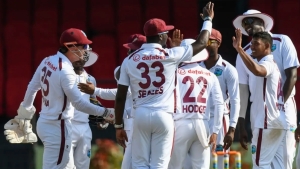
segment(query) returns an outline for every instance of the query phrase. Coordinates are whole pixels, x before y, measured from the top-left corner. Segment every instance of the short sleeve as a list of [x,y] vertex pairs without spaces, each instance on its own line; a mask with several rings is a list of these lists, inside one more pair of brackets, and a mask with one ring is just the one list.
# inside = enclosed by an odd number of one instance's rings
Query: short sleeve
[[275,64],[275,62],[269,61],[262,61],[258,63],[260,64],[258,65],[264,66],[266,69],[267,73],[265,77],[269,76],[274,70]]
[[118,80],[118,84],[125,85],[125,86],[129,86],[130,84],[130,79],[128,73],[128,58],[129,57],[125,58],[121,66],[120,77],[119,82]]
[[174,56],[175,62],[178,64],[184,61],[190,61],[193,55],[193,49],[191,45],[186,45],[188,46],[182,46],[171,48],[169,54]]
[[284,35],[283,37],[281,55],[283,59],[283,65],[284,69],[287,69],[291,67],[299,67],[299,61],[297,55],[296,49],[291,40],[288,36]]
[[244,84],[248,85],[249,82],[248,79],[249,76],[243,61],[240,55],[238,53],[236,61],[236,69],[238,73],[239,84]]

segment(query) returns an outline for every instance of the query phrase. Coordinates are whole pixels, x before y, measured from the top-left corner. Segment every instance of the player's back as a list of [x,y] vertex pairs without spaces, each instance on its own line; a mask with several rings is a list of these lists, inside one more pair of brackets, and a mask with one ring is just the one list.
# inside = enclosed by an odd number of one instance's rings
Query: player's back
[[68,100],[62,88],[61,83],[62,74],[74,76],[75,72],[69,70],[74,70],[71,63],[66,56],[58,52],[56,55],[50,56],[44,59],[41,63],[37,71],[40,71],[40,81],[42,96],[42,109],[40,113],[40,117],[51,120],[64,119],[68,119],[73,117],[74,108]]
[[[218,80],[216,76],[212,73],[206,69],[202,67],[197,63],[191,63],[189,64],[185,64],[184,66],[180,66],[177,71],[177,77],[178,81],[176,89],[177,89],[176,95],[177,101],[176,111],[174,114],[174,119],[176,120],[182,118],[192,118],[209,119],[209,114],[204,113],[207,107],[208,100],[211,96],[212,90],[216,90],[214,85],[218,85]],[[221,91],[219,87],[219,95],[221,101],[222,99]]]
[[[130,85],[132,93],[134,107],[145,107],[153,109],[157,109],[168,113],[174,112],[174,99],[175,81],[175,77],[176,69],[178,64],[182,60],[189,60],[192,56],[192,49],[191,45],[184,47],[179,47],[168,49],[163,49],[161,45],[155,44],[144,44],[141,49],[138,50],[127,57],[124,61],[121,67],[121,74],[124,69],[122,67],[126,66],[125,70],[130,80]],[[122,79],[122,76],[119,78]]]

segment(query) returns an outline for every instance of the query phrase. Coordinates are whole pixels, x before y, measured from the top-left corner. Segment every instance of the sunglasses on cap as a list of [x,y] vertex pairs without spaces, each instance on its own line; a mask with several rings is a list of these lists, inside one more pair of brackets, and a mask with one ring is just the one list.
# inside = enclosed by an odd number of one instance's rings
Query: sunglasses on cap
[[259,20],[260,20],[260,18],[254,17],[246,17],[248,18],[244,18],[242,21],[242,27],[249,26],[247,25],[252,25],[254,21]]
[[218,41],[213,39],[209,39],[211,40],[208,40],[207,46],[209,46],[213,43],[217,43]]

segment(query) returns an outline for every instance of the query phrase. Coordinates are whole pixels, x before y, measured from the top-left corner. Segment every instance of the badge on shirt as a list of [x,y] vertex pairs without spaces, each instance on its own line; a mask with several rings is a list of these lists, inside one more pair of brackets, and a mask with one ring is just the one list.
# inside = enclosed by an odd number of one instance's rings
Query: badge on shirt
[[271,53],[272,52],[276,50],[276,44],[273,44],[271,49]]
[[257,149],[255,145],[252,145],[252,154],[255,154],[256,153],[256,149]]
[[218,68],[216,68],[214,74],[217,76],[221,76],[223,71],[222,69]]
[[89,149],[87,152],[87,155],[90,159],[91,154],[91,150]]

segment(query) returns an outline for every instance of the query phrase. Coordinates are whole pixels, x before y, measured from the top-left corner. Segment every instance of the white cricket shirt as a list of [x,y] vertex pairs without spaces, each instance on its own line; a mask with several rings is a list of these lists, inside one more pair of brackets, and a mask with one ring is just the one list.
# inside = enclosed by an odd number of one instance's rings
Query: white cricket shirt
[[258,62],[255,58],[255,60],[258,64],[263,66],[267,69],[267,74],[265,77],[261,77],[253,75],[249,75],[250,87],[254,89],[251,93],[253,99],[250,112],[250,118],[252,127],[258,128],[262,128],[266,129],[268,128],[281,129],[286,129],[287,127],[286,123],[286,119],[284,110],[283,97],[281,76],[277,66],[273,59],[273,55],[267,55]]
[[177,67],[180,62],[190,60],[193,55],[193,50],[191,45],[176,47],[168,49],[163,49],[160,44],[152,43],[143,44],[141,48],[130,55],[126,58],[124,60],[121,67],[121,73],[119,81],[119,84],[127,86],[130,86],[132,94],[133,104],[133,108],[142,107],[172,113],[176,109],[174,105],[175,97],[174,93],[175,87],[175,76]]
[[50,120],[69,119],[74,116],[74,107],[78,110],[93,115],[102,116],[105,110],[105,108],[97,106],[92,104],[87,100],[81,97],[81,93],[78,88],[76,83],[77,77],[74,71],[72,64],[66,56],[59,52],[57,54],[46,58],[41,62],[28,86],[23,102],[23,107],[30,108],[33,104],[34,99],[36,95],[37,91],[41,89],[42,93],[42,108],[40,114],[40,118],[48,119]]
[[[82,112],[76,109],[75,108],[74,117],[73,116],[72,121],[80,122],[84,123],[88,123],[89,121],[89,114],[85,113]],[[81,83],[86,83],[88,81],[92,83],[93,83],[94,86],[96,86],[96,81],[94,77],[86,73],[88,72],[84,71],[83,72],[81,75],[77,75],[77,79],[76,84]],[[81,92],[82,98],[90,102],[90,97],[95,98],[95,97],[93,94],[92,96],[88,94]]]
[[[234,66],[225,60],[219,55],[219,58],[216,64],[216,65],[209,69],[209,71],[216,75],[220,85],[224,102],[224,114],[229,114],[230,112],[230,117],[229,126],[236,128],[237,121],[239,116],[240,106],[240,101],[239,86],[238,75],[237,71]],[[214,111],[215,105],[211,104],[207,110],[208,114],[210,111],[212,118],[214,115]],[[206,68],[204,61],[203,61],[198,64],[204,68]],[[210,97],[209,103],[214,103],[213,102],[213,97]],[[230,107],[229,105],[230,102]]]
[[224,111],[224,104],[221,89],[217,77],[212,73],[206,69],[202,68],[198,63],[191,63],[179,67],[177,71],[177,75],[176,96],[177,99],[176,104],[176,111],[173,116],[174,116],[174,120],[178,120],[182,118],[197,118],[205,120],[210,120],[210,114],[206,112],[208,99],[213,99],[213,104],[216,108],[214,112],[214,125],[213,132],[217,134],[222,125],[222,120]]
[[[287,77],[286,76],[284,70],[289,68],[292,67],[299,67],[299,63],[296,50],[291,40],[288,36],[280,34],[273,34],[269,32],[271,35],[273,39],[272,54],[281,74],[283,85]],[[252,74],[245,65],[242,60],[240,56],[241,55],[238,55],[236,61],[236,68],[238,72],[239,79],[239,83],[241,84],[245,84],[249,85],[250,94],[251,92],[256,89],[250,87],[248,79],[249,75]],[[290,115],[290,113],[295,113],[287,111],[286,113],[287,117],[287,121],[291,124],[297,126],[296,122],[295,118],[294,120],[295,115]],[[246,53],[250,55],[252,52],[250,48],[251,43],[250,43],[243,49],[247,52]],[[289,98],[287,99],[292,99],[292,98],[295,94],[295,86]],[[252,103],[253,99],[253,98],[252,94],[250,96],[250,100]],[[250,85],[254,87],[256,85]]]

